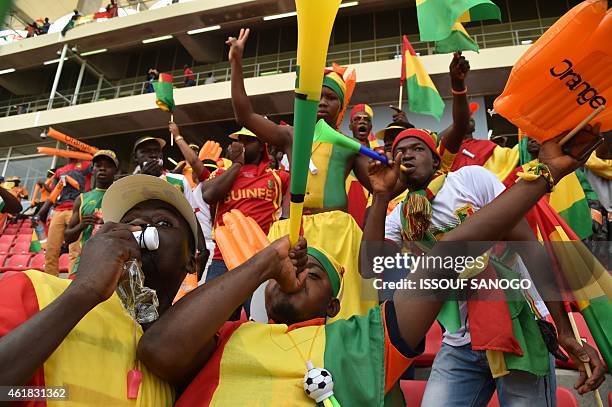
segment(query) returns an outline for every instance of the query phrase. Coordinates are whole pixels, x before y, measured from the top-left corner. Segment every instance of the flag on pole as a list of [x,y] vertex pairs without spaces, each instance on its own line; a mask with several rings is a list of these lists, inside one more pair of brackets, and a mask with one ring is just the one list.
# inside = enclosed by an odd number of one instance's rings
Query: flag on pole
[[402,48],[402,69],[400,81],[400,85],[405,86],[408,94],[409,110],[415,113],[431,115],[435,117],[439,120],[443,113],[445,105],[434,84],[424,68],[406,36],[404,34]]
[[479,52],[479,45],[472,39],[460,22],[456,22],[453,26],[449,36],[442,40],[435,42],[435,49],[436,53],[450,53],[471,50],[469,51]]
[[168,112],[173,112],[175,107],[175,103],[173,97],[173,77],[171,74],[161,73],[160,72],[158,81],[153,82],[153,86],[156,94],[156,103],[161,110]]
[[554,242],[546,246],[552,254],[554,266],[557,270],[563,287],[569,288],[572,293],[572,301],[576,304],[588,327],[607,366],[609,372],[612,367],[612,277],[602,264],[598,261],[558,214],[541,199],[530,211],[526,218],[539,239],[545,242]]
[[489,0],[417,0],[416,3],[420,37],[422,41],[440,41],[445,39],[451,34],[453,27],[457,21],[462,22],[478,21],[494,19],[501,20],[501,15],[499,7]]

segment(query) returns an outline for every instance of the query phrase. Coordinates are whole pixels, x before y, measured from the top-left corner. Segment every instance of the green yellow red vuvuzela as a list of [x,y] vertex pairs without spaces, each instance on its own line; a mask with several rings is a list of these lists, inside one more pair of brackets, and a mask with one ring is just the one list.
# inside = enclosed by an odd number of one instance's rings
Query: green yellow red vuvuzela
[[290,190],[291,194],[290,211],[290,240],[292,244],[296,243],[299,236],[304,199],[308,174],[308,165],[310,160],[317,112],[321,91],[324,70],[331,31],[341,0],[296,0],[296,7],[298,24],[297,71],[294,111],[294,127],[292,153],[291,176]]

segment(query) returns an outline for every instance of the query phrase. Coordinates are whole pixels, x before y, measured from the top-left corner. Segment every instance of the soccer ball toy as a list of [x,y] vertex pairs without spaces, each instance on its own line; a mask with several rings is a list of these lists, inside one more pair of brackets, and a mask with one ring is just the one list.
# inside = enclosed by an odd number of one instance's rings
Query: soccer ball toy
[[314,368],[309,366],[309,369],[304,377],[304,390],[309,397],[313,399],[318,403],[322,402],[324,400],[333,396],[333,381],[331,373],[327,370],[322,368]]

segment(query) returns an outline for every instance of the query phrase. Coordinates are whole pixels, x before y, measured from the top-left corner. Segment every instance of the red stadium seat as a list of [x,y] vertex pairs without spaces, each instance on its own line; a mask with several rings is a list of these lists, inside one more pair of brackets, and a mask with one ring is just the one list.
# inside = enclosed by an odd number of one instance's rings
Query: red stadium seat
[[442,343],[442,330],[439,324],[436,321],[431,327],[428,332],[426,336],[426,342],[425,349],[422,355],[417,358],[415,362],[416,366],[431,366],[436,355],[439,351]]
[[29,227],[23,227],[19,229],[18,234],[21,235],[32,235],[33,230],[32,228],[28,226]]
[[21,235],[17,235],[15,239],[14,244],[23,243],[21,242],[26,242],[30,243],[31,241],[31,234],[29,235],[23,235],[19,234]]
[[11,226],[8,227],[4,229],[3,234],[8,235],[16,235],[18,231],[18,228],[11,225]]
[[7,262],[5,266],[0,268],[0,270],[5,271],[20,271],[27,270],[30,259],[32,255],[30,254],[17,254],[9,257]]
[[400,386],[404,396],[406,402],[406,406],[421,406],[422,401],[427,381],[417,380],[400,380]]
[[6,261],[7,255],[5,254],[0,254],[0,272],[4,271],[2,269]]
[[69,254],[65,253],[61,255],[60,254],[58,267],[60,273],[68,273],[69,259],[70,261]]
[[30,242],[19,242],[18,240],[12,250],[13,255],[14,254],[26,254],[30,253]]
[[8,244],[9,246],[12,245],[15,239],[15,235],[4,235],[0,236],[0,244]]
[[0,254],[5,255],[9,253],[10,253],[10,251],[11,245],[9,244],[0,243]]
[[30,262],[29,267],[29,268],[38,270],[43,271],[44,271],[45,265],[45,254],[44,252],[40,252],[33,256]]

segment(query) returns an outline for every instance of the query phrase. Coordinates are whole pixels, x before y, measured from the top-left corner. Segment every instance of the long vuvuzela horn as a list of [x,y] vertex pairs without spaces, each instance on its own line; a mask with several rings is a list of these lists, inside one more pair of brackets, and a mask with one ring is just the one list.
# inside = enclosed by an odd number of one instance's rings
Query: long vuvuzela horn
[[296,244],[299,236],[308,172],[308,166],[310,159],[317,112],[322,87],[323,75],[331,31],[341,0],[296,0],[296,7],[298,23],[297,72],[294,111],[294,129],[292,153],[291,179],[290,190],[291,194],[290,211],[290,240],[292,245]]

